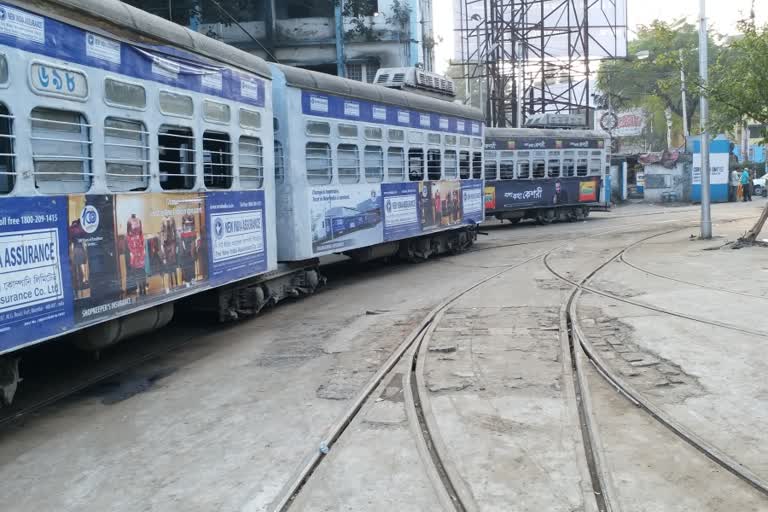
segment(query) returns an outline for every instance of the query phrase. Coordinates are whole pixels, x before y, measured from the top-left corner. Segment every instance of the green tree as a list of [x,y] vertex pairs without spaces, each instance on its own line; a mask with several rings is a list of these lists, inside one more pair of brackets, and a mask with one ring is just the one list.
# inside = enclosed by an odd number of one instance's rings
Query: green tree
[[[671,23],[656,21],[647,26],[641,26],[638,31],[638,37],[629,43],[628,50],[630,58],[605,63],[598,72],[597,85],[604,95],[601,102],[607,103],[609,98],[614,108],[645,107],[653,116],[660,113],[656,111],[661,107],[661,115],[663,119],[663,111],[668,108],[677,116],[682,118],[683,112],[681,89],[681,67],[685,71],[687,86],[687,116],[688,126],[692,127],[694,118],[697,113],[700,97],[698,83],[698,34],[696,26],[682,21]],[[711,36],[709,47],[711,59],[716,59],[720,49]],[[645,58],[637,58],[644,53],[648,56]]]

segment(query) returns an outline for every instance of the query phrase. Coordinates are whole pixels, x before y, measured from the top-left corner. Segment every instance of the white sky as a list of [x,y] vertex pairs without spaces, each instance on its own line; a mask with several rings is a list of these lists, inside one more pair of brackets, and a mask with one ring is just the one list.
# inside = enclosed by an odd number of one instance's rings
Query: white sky
[[[648,24],[656,19],[671,21],[684,17],[688,18],[691,22],[697,23],[699,0],[628,0],[628,20],[630,28],[630,38],[634,37],[632,31],[639,25]],[[436,47],[436,57],[437,71],[444,71],[453,53],[453,0],[434,0],[433,5],[434,26],[436,34],[444,40]],[[735,33],[738,20],[748,17],[752,0],[707,0],[707,17],[716,30],[722,33]],[[754,0],[757,24],[768,24],[768,0]]]

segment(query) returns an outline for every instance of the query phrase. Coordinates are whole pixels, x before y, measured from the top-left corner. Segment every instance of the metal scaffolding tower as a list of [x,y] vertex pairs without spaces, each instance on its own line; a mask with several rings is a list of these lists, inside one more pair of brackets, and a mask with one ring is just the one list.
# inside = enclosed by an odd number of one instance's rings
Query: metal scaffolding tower
[[626,0],[454,0],[456,54],[453,62],[460,65],[469,92],[472,87],[483,96],[482,103],[490,126],[518,126],[533,114],[544,113],[583,114],[585,126],[590,124],[590,98],[592,74],[597,60],[626,57]]

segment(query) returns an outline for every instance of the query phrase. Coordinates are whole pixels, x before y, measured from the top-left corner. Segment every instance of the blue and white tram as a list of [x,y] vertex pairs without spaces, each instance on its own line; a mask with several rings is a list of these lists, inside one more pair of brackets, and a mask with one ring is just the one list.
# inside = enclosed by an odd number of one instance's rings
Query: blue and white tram
[[473,226],[484,219],[482,196],[483,119],[480,111],[448,102],[300,69],[272,65],[277,173],[278,254],[281,261],[300,261],[332,253],[343,253],[360,260],[379,258],[396,254],[409,259],[419,259],[443,252],[460,250],[473,242],[476,236]]
[[607,170],[610,162],[610,140],[604,133],[584,130],[488,128],[486,132],[484,166],[486,214],[502,220],[506,219],[514,223],[527,218],[545,224],[558,220],[573,220],[588,216],[591,208],[599,203],[601,196],[609,198],[610,192],[605,190]]
[[[9,352],[76,330],[80,344],[97,350],[128,336],[163,325],[172,317],[174,299],[274,272],[278,269],[275,220],[271,74],[265,61],[114,0],[43,0],[0,3],[0,348],[0,381],[6,402],[14,390],[19,371]],[[260,288],[251,291],[257,302],[272,291]]]

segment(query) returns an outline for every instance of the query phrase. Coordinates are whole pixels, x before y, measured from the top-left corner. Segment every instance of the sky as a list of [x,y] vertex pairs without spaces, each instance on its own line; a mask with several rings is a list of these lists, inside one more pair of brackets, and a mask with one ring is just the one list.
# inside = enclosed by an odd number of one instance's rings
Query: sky
[[[629,39],[634,37],[633,31],[640,25],[648,24],[656,19],[671,21],[685,17],[697,24],[699,5],[699,0],[627,0],[628,23],[630,28]],[[453,15],[453,0],[433,0],[434,31],[443,40],[436,48],[436,57],[437,71],[444,72],[453,53],[454,24]],[[748,17],[752,0],[707,0],[707,16],[710,22],[718,32],[729,34],[735,33],[738,20]],[[757,24],[768,24],[768,0],[754,0]]]

